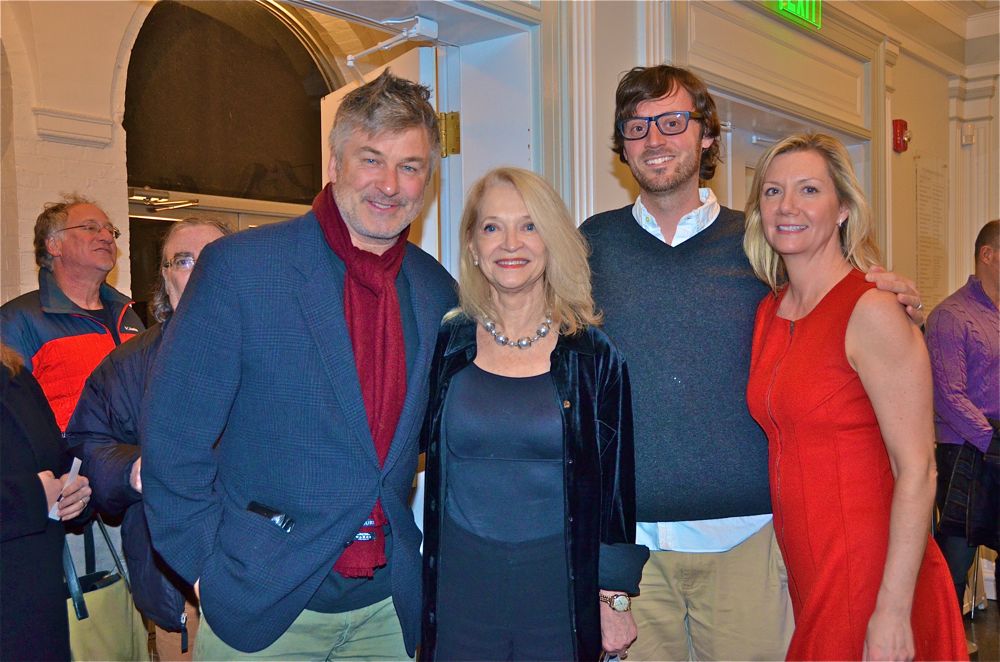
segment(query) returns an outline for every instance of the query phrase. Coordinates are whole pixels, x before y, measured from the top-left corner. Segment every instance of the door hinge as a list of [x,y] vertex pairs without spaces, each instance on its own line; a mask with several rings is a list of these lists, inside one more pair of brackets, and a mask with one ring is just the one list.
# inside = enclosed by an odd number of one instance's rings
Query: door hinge
[[459,112],[447,112],[443,113],[438,113],[438,118],[441,147],[441,157],[444,158],[450,155],[460,154],[460,116]]

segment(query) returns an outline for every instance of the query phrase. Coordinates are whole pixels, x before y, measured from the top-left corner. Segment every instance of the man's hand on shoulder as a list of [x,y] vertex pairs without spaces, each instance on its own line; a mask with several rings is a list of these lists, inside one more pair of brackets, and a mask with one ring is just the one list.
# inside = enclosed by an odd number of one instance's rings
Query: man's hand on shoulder
[[921,297],[915,283],[911,280],[895,273],[887,271],[882,266],[873,266],[866,275],[866,281],[874,283],[879,290],[895,293],[898,302],[905,307],[906,312],[913,324],[919,326],[923,324],[925,319]]

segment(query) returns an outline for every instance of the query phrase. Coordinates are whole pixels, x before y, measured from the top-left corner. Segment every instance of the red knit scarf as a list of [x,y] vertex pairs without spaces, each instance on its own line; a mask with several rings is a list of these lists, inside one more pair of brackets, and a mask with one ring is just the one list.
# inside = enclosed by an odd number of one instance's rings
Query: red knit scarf
[[[328,184],[314,199],[313,207],[328,245],[345,264],[344,309],[369,426],[380,466],[384,465],[403,408],[406,391],[406,355],[399,301],[395,283],[405,253],[408,228],[404,230],[394,245],[381,255],[359,249],[352,244],[348,229],[333,198],[332,186]],[[388,522],[377,500],[369,517],[356,537],[336,561],[334,569],[345,577],[372,577],[376,568],[386,565],[383,526]]]

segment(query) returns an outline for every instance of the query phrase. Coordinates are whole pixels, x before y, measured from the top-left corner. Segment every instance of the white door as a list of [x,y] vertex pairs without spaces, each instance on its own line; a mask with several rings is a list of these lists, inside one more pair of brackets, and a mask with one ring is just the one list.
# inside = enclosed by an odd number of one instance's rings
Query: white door
[[536,171],[540,168],[541,103],[539,26],[541,13],[538,8],[514,2],[510,7],[474,2],[457,2],[446,0],[290,0],[314,10],[373,25],[383,25],[396,32],[416,15],[435,21],[438,27],[437,49],[424,49],[412,69],[401,61],[388,64],[396,74],[410,76],[433,89],[438,112],[459,112],[461,153],[443,157],[435,197],[437,220],[432,224],[430,212],[409,237],[438,259],[447,270],[457,276],[459,249],[458,233],[465,192],[487,170],[502,165],[514,165]]
[[[341,102],[346,95],[361,85],[377,78],[387,68],[399,77],[426,85],[431,91],[431,102],[437,111],[436,53],[434,48],[422,47],[408,51],[389,63],[378,68],[363,76],[361,81],[353,81],[330,93],[321,100],[321,124],[324,137],[322,144],[322,164],[329,164],[330,152],[328,133]],[[440,218],[439,183],[435,181],[428,192],[423,213],[412,223],[409,240],[440,261],[442,257],[440,249]],[[325,166],[322,174],[324,186],[330,180]]]

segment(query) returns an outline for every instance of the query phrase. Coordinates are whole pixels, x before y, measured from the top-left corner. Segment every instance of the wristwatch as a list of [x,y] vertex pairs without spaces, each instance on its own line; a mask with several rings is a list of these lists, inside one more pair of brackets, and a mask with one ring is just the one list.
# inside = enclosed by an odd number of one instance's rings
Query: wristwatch
[[615,612],[626,612],[631,610],[631,598],[626,594],[615,594],[608,596],[599,593],[599,600],[604,603],[608,604]]

